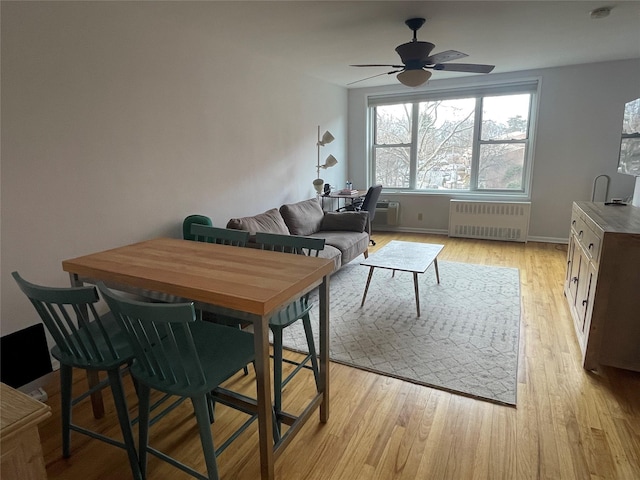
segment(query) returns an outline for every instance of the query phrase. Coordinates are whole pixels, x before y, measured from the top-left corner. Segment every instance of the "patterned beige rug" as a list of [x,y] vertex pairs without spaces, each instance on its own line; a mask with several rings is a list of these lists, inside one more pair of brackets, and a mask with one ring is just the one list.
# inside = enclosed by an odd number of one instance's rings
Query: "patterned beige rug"
[[[330,358],[334,361],[412,382],[501,404],[516,406],[516,401],[520,314],[519,269],[439,261],[441,283],[437,285],[433,266],[419,277],[421,316],[417,318],[412,273],[397,272],[393,278],[389,270],[375,269],[364,307],[359,308],[369,268],[359,265],[360,259],[356,259],[331,277]],[[284,345],[292,350],[307,351],[301,321],[284,330]],[[317,347],[317,302],[312,314]]]

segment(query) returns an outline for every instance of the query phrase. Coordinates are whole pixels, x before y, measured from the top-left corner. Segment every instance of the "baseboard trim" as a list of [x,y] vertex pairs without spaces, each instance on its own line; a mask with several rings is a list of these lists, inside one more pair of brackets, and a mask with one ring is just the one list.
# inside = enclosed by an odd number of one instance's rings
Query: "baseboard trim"
[[[409,227],[390,227],[382,226],[381,227],[377,227],[372,231],[375,235],[376,231],[383,232],[391,232],[414,233],[419,233],[448,236],[448,230],[434,229],[425,229]],[[549,237],[541,236],[530,236],[526,237],[528,242],[552,243],[557,244],[568,244],[568,238]]]
[[569,241],[568,238],[545,237],[540,236],[528,236],[527,241],[545,243],[564,244],[568,244]]
[[376,227],[373,231],[374,235],[376,231],[383,232],[393,232],[416,233],[420,233],[440,235],[448,235],[448,230],[434,229],[425,229],[409,227],[387,227],[384,226],[380,227]]

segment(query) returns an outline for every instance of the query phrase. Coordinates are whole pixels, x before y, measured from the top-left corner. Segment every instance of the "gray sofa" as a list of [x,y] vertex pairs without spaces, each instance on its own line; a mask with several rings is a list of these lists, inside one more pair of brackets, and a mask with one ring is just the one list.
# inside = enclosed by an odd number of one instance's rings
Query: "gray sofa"
[[318,256],[334,259],[334,272],[361,254],[368,255],[369,235],[367,231],[367,212],[323,212],[319,199],[313,198],[296,203],[283,205],[278,209],[274,208],[258,215],[247,217],[230,219],[226,228],[245,230],[251,232],[252,236],[259,232],[316,237],[325,239],[325,249]]

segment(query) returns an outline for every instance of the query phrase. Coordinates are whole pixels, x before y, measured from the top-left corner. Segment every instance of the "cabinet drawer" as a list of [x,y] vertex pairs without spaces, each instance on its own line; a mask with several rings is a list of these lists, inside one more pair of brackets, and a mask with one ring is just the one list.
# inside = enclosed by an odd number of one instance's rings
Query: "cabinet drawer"
[[590,218],[585,215],[580,209],[574,207],[572,211],[572,219],[571,224],[572,232],[589,259],[597,264],[599,260],[599,256],[602,236],[599,232],[598,228],[593,223]]
[[598,263],[598,259],[600,252],[600,238],[597,233],[592,230],[586,223],[583,223],[583,227],[578,233],[578,240],[587,255],[594,263]]

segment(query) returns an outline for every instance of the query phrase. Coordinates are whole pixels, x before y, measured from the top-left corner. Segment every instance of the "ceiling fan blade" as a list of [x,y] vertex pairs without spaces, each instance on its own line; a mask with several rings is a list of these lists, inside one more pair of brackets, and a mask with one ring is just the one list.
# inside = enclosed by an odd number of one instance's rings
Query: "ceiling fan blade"
[[494,65],[474,64],[442,64],[438,63],[432,67],[434,70],[455,71],[459,72],[478,73],[490,73],[495,67]]
[[357,65],[351,65],[349,66],[356,67],[383,67],[400,68],[404,68],[404,65],[399,65],[381,64],[361,64]]
[[442,63],[466,57],[469,55],[458,51],[452,50],[448,50],[446,51],[440,52],[430,56],[423,60],[426,65],[431,65],[435,64]]
[[386,72],[385,72],[368,77],[358,80],[357,80],[353,82],[347,83],[347,85],[351,85],[357,83],[373,78],[384,75],[388,75],[402,71],[402,68],[401,70],[397,70]]

